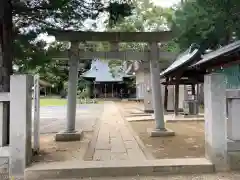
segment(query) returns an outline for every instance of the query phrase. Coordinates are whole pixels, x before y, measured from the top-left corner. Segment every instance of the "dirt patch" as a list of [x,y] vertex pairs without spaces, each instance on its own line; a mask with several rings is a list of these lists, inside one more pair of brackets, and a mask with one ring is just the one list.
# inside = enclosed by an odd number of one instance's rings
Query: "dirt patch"
[[155,121],[138,121],[136,122],[129,122],[133,129],[138,135],[143,142],[147,149],[147,150],[151,152],[153,156],[157,159],[174,158],[199,158],[205,156],[204,137],[204,122],[170,122],[166,123],[166,127],[174,131],[177,135],[170,137],[150,137],[148,133],[149,129],[153,129],[155,126]]
[[81,141],[69,142],[57,142],[54,140],[55,134],[45,134],[40,136],[40,149],[41,149],[39,154],[34,156],[33,158],[33,162],[35,163],[42,162],[55,162],[73,160],[83,160],[84,155],[88,147],[88,145],[92,137],[93,132],[84,132],[84,135]]

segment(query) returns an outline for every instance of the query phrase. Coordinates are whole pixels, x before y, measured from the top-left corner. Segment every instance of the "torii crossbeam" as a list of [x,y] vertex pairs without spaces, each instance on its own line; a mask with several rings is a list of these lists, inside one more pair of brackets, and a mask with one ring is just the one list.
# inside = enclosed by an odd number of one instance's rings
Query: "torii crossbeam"
[[[148,61],[150,55],[150,51],[139,52],[127,50],[128,51],[97,51],[93,52],[91,51],[87,51],[79,50],[79,58],[82,59],[92,59],[97,58],[102,59],[121,60],[126,61],[137,60]],[[175,59],[177,56],[177,54],[163,51],[160,51],[159,53],[160,55],[159,60],[162,60],[160,61]],[[69,52],[65,51],[61,52],[59,52],[52,56],[53,59],[68,60],[70,56]]]

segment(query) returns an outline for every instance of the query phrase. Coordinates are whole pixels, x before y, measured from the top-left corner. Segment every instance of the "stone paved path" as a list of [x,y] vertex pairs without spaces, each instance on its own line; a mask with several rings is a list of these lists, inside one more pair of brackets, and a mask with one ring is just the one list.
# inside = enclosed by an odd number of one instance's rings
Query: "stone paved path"
[[94,153],[93,158],[94,161],[99,161],[120,160],[137,160],[146,159],[142,151],[128,128],[128,127],[121,115],[117,107],[114,102],[104,102],[104,110],[102,115],[101,120],[100,126]]

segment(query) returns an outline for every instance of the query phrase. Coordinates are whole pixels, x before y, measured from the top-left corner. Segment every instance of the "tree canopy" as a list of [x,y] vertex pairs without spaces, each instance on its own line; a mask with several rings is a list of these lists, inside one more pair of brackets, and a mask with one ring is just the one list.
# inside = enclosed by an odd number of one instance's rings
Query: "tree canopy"
[[[108,27],[108,31],[119,31],[138,32],[142,31],[143,32],[166,31],[171,29],[172,17],[175,11],[171,8],[164,8],[159,6],[155,6],[153,2],[149,0],[133,0],[132,3],[133,4],[135,8],[132,12],[132,15],[123,18],[117,23],[112,27]],[[142,50],[146,44],[140,43],[122,43],[122,48],[129,48],[138,50]],[[178,47],[174,40],[169,42],[162,47],[165,50],[173,52],[178,52]]]
[[239,11],[240,7],[240,1],[234,0],[225,0],[221,1],[217,0],[189,0],[182,3],[177,9],[173,18],[173,28],[178,38],[178,43],[181,49],[185,49],[191,45],[189,44],[195,43],[199,44],[204,49],[209,49],[207,48],[215,49],[221,45],[225,45],[229,43],[232,39],[235,33],[238,37],[240,35],[239,26],[240,15]]
[[[61,29],[65,30],[66,29],[82,30],[84,27],[84,21],[87,19],[95,19],[102,13],[109,13],[109,24],[115,24],[119,18],[130,15],[132,8],[130,1],[126,0],[118,1],[114,1],[110,0],[107,4],[99,0],[93,0],[89,1],[85,0],[52,0],[48,1],[42,0],[35,0],[31,1],[25,0],[27,1],[4,1],[1,5],[0,28],[0,39],[2,50],[7,54],[14,52],[14,58],[9,55],[4,58],[8,61],[14,60],[14,64],[19,65],[21,70],[33,68],[40,64],[48,63],[50,59],[46,55],[46,43],[42,41],[36,41],[37,36],[41,33],[45,33],[47,28]],[[12,41],[13,46],[9,45]],[[8,47],[12,49],[7,51]]]
[[26,28],[32,27],[36,30],[47,28],[69,29],[69,28],[77,30],[82,29],[84,20],[89,19],[96,19],[100,13],[105,12],[109,12],[109,20],[116,22],[122,16],[127,16],[131,14],[132,7],[130,1],[126,0],[118,1],[110,1],[106,4],[100,0],[93,0],[89,1],[85,0],[52,0],[48,1],[42,0],[35,0],[29,1],[19,1],[12,3],[13,11],[13,16],[14,23],[17,27]]

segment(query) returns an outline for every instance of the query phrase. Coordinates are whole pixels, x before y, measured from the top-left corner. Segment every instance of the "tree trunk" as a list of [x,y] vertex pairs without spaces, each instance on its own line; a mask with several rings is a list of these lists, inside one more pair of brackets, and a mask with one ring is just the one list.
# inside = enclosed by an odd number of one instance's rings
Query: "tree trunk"
[[[13,32],[12,13],[12,9],[11,0],[4,0],[0,6],[1,6],[0,27],[0,92],[9,92],[10,90],[10,76],[13,72],[12,68],[13,54],[13,41],[12,36]],[[8,137],[5,143],[8,144],[9,142],[9,117],[10,113],[9,108],[10,103],[8,102],[9,103],[4,103],[4,106],[3,115],[6,126],[8,135]]]

